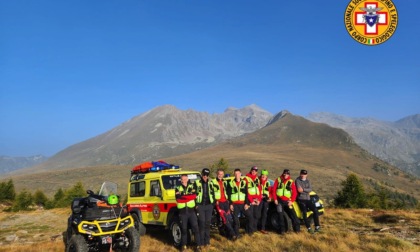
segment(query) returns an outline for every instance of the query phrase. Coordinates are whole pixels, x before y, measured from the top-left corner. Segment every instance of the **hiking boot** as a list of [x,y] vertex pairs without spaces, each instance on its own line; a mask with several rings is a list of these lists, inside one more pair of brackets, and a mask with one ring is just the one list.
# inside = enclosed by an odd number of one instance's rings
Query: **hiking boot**
[[183,246],[182,246],[180,251],[183,252],[187,251],[187,246],[185,245]]
[[316,226],[318,227],[315,227],[315,232],[321,232],[321,230],[320,226]]
[[261,233],[265,234],[269,233],[268,232],[264,230],[260,230]]
[[197,246],[195,251],[198,252],[202,251],[201,246]]
[[231,239],[232,241],[236,241],[238,238],[239,237],[235,235],[231,237]]
[[313,230],[310,228],[307,229],[308,233],[313,234],[314,234],[314,230]]

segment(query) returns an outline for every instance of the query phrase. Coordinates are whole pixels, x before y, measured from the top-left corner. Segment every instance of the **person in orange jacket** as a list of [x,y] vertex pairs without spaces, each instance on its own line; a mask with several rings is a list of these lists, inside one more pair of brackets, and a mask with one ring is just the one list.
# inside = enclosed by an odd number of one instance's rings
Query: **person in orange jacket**
[[280,234],[284,234],[287,230],[284,219],[284,213],[287,213],[292,222],[294,232],[300,232],[300,223],[295,211],[293,207],[293,203],[296,199],[297,195],[297,190],[294,181],[290,177],[290,169],[285,169],[282,174],[282,175],[277,178],[273,186],[273,195],[274,202],[277,207],[277,211],[279,215],[279,221],[280,231],[279,229]]

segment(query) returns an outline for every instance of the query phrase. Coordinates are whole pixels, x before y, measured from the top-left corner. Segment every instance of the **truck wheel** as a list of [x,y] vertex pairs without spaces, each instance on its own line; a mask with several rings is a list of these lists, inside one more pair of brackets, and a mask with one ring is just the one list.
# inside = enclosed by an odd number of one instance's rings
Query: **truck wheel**
[[68,243],[68,245],[66,251],[67,252],[88,252],[88,247],[86,242],[83,236],[78,234],[74,235],[73,235]]
[[175,248],[181,245],[181,235],[182,233],[181,228],[181,224],[179,218],[176,217],[172,219],[169,230],[171,230],[170,231]]
[[133,214],[131,215],[134,221],[135,228],[138,232],[140,236],[142,236],[146,234],[146,228],[143,223],[141,223],[138,215],[137,214]]

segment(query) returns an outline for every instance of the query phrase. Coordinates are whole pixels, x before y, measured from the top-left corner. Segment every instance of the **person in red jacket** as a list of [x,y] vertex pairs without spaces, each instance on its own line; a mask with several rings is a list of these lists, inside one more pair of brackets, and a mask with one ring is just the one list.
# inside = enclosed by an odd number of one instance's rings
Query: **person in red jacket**
[[248,220],[248,224],[246,228],[248,234],[252,234],[257,231],[257,227],[260,216],[260,209],[259,207],[262,197],[261,198],[260,181],[258,175],[258,166],[252,166],[249,173],[245,176],[246,181],[247,195],[249,206],[250,217],[253,220]]
[[290,169],[285,169],[280,177],[277,178],[273,186],[273,195],[274,202],[277,207],[277,211],[279,215],[279,221],[280,231],[279,229],[280,234],[284,234],[287,230],[284,219],[284,213],[287,213],[292,222],[294,232],[300,232],[300,223],[295,211],[293,207],[293,203],[296,199],[297,195],[296,187],[294,181],[290,177]]
[[218,227],[225,231],[221,233],[225,233],[230,240],[236,240],[237,237],[233,228],[233,216],[230,209],[230,204],[229,204],[227,191],[228,187],[228,182],[224,178],[224,169],[218,169],[216,173],[216,178],[212,180],[213,185],[214,197],[216,202],[215,207],[220,217],[223,227]]
[[267,231],[265,230],[268,212],[270,201],[271,203],[271,192],[270,183],[268,180],[268,171],[263,169],[261,172],[260,180],[260,184],[259,186],[261,194],[261,203],[260,201],[258,212],[260,213],[261,217],[261,227],[260,232],[267,235]]

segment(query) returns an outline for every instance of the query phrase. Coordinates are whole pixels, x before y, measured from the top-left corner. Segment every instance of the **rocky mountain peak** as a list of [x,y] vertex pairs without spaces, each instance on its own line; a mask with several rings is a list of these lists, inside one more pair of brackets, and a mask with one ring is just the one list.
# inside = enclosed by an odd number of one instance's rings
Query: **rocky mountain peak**
[[390,122],[382,121],[371,118],[353,118],[337,115],[330,113],[313,113],[308,116],[308,119],[317,122],[325,123],[333,127],[340,128],[348,132],[353,138],[356,143],[377,157],[413,174],[420,175],[420,114],[409,116],[401,119],[395,122]]
[[210,114],[206,112],[199,112],[191,109],[181,110],[172,105],[166,105],[157,107],[137,116],[102,134],[75,145],[71,146],[49,159],[46,166],[56,165],[63,168],[72,167],[90,166],[104,164],[134,164],[142,161],[182,154],[214,145],[224,140],[239,136],[243,134],[252,132],[265,126],[273,115],[254,104],[239,109],[229,108],[220,114]]
[[278,113],[274,116],[272,118],[268,123],[268,125],[272,124],[276,122],[282,118],[283,118],[289,114],[292,114],[287,110],[282,110],[282,111]]

